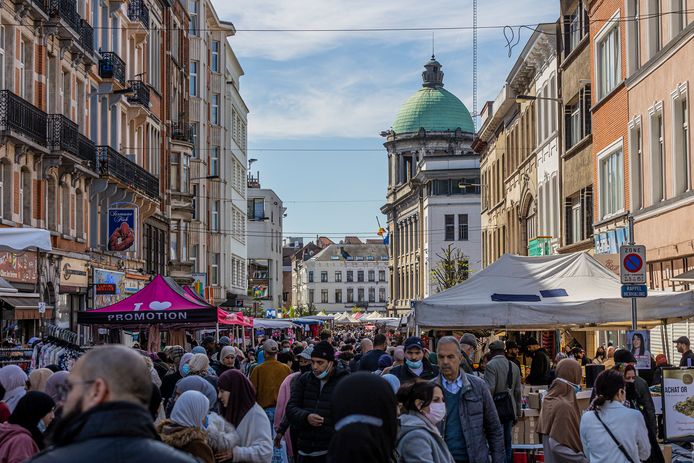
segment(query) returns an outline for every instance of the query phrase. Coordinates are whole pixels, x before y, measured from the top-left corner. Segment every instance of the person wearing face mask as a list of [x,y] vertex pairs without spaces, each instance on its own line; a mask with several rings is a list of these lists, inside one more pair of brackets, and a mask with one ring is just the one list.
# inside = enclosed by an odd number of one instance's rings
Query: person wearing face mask
[[44,432],[53,419],[53,410],[55,403],[47,394],[36,391],[30,391],[20,399],[14,411],[6,423],[0,424],[0,462],[19,463],[27,460],[44,448]]
[[653,407],[646,407],[653,403],[650,395],[650,391],[643,379],[638,376],[634,364],[624,364],[623,370],[626,386],[626,397],[624,405],[640,412],[644,418],[648,432],[649,439],[651,446],[651,454],[647,462],[652,463],[660,463],[665,461],[657,441],[657,427],[655,413]]
[[579,385],[582,373],[580,364],[575,359],[563,359],[558,364],[556,370],[556,378],[551,384],[548,392],[543,401],[538,426],[538,431],[541,435],[546,463],[587,463],[587,459],[583,453],[583,447],[579,436],[580,414],[576,394],[580,389]]
[[585,454],[591,462],[634,463],[646,460],[651,452],[647,429],[642,415],[635,410],[627,408],[623,404],[626,398],[625,381],[621,373],[614,369],[601,372],[596,379],[594,387],[596,393],[596,397],[589,410],[581,416],[580,429],[581,440]]
[[332,401],[340,399],[334,395],[336,385],[350,374],[336,361],[334,348],[327,341],[322,341],[314,346],[311,356],[311,371],[302,374],[295,382],[292,388],[286,412],[293,430],[299,430],[296,452],[298,463],[325,463],[329,444],[334,432],[334,421],[332,413]]
[[455,462],[437,426],[446,416],[446,407],[443,390],[440,385],[433,382],[416,379],[401,387],[397,394],[397,399],[404,411],[400,418],[400,429],[396,446],[401,462],[451,463]]
[[420,337],[412,336],[407,339],[404,344],[405,356],[405,361],[403,365],[397,366],[391,369],[389,373],[397,376],[401,383],[401,385],[419,378],[427,380],[433,379],[439,375],[439,370],[437,366],[432,365],[428,358],[424,357],[424,344]]
[[157,431],[160,435],[163,442],[177,449],[187,453],[206,463],[215,463],[214,454],[208,442],[208,436],[205,430],[208,421],[209,401],[205,395],[195,390],[189,390],[182,393],[174,405],[170,419],[162,421],[157,427]]

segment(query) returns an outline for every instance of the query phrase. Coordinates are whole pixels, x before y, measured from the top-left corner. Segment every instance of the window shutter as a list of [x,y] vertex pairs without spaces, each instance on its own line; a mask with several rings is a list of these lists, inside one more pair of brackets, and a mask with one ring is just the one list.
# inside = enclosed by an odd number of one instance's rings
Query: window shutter
[[572,232],[573,228],[572,217],[572,200],[566,197],[564,206],[565,218],[565,244],[568,245],[573,244],[573,239]]
[[564,132],[565,150],[570,149],[572,145],[571,142],[573,135],[571,132],[571,116],[573,105],[564,105]]
[[565,15],[563,18],[563,38],[564,54],[565,56],[571,52],[570,47],[570,40],[571,16]]
[[583,238],[586,239],[593,236],[593,200],[592,185],[583,190],[583,197],[582,212],[584,224],[583,229]]
[[582,137],[586,136],[592,132],[591,104],[591,89],[590,85],[586,85],[586,86],[582,88],[581,93],[582,99],[580,103],[581,104],[582,126],[583,130]]

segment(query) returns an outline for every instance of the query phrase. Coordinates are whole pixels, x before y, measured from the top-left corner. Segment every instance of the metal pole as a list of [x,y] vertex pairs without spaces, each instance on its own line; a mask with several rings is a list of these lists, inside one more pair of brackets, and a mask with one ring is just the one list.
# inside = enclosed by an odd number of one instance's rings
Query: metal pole
[[[630,213],[628,217],[629,237],[629,245],[635,245],[634,232],[634,221],[633,217]],[[631,326],[632,330],[637,330],[637,298],[632,298],[632,321]]]

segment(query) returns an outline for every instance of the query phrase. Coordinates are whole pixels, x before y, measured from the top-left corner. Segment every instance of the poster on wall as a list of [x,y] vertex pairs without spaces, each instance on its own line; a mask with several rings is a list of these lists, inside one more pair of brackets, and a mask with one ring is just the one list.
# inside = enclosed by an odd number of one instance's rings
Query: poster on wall
[[694,442],[694,369],[663,368],[662,399],[666,441],[679,441]]
[[192,273],[191,276],[193,278],[193,282],[191,286],[198,296],[202,298],[202,299],[206,299],[205,294],[205,289],[207,286],[207,273]]
[[35,283],[37,278],[37,266],[36,253],[32,252],[15,253],[3,251],[0,254],[0,277],[8,281],[27,283]]
[[116,208],[108,210],[108,240],[107,249],[110,251],[123,252],[132,248],[135,243],[135,235],[136,209],[130,208]]
[[651,370],[650,333],[648,330],[639,330],[637,331],[627,331],[626,335],[627,341],[627,349],[632,352],[637,361],[636,369],[641,370]]
[[121,300],[127,296],[125,289],[125,273],[101,269],[93,269],[93,276],[94,300],[94,308],[99,308],[111,305]]

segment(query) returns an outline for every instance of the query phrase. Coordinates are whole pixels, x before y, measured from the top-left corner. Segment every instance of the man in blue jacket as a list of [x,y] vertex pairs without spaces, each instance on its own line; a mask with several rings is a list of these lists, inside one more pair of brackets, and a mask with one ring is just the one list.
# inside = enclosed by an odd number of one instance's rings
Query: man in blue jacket
[[505,463],[504,440],[503,431],[493,399],[486,383],[483,379],[461,371],[462,354],[460,345],[455,337],[445,336],[439,340],[437,348],[438,363],[441,373],[435,380],[442,386],[446,405],[446,419],[438,426],[456,463],[488,463],[490,459],[492,463]]

